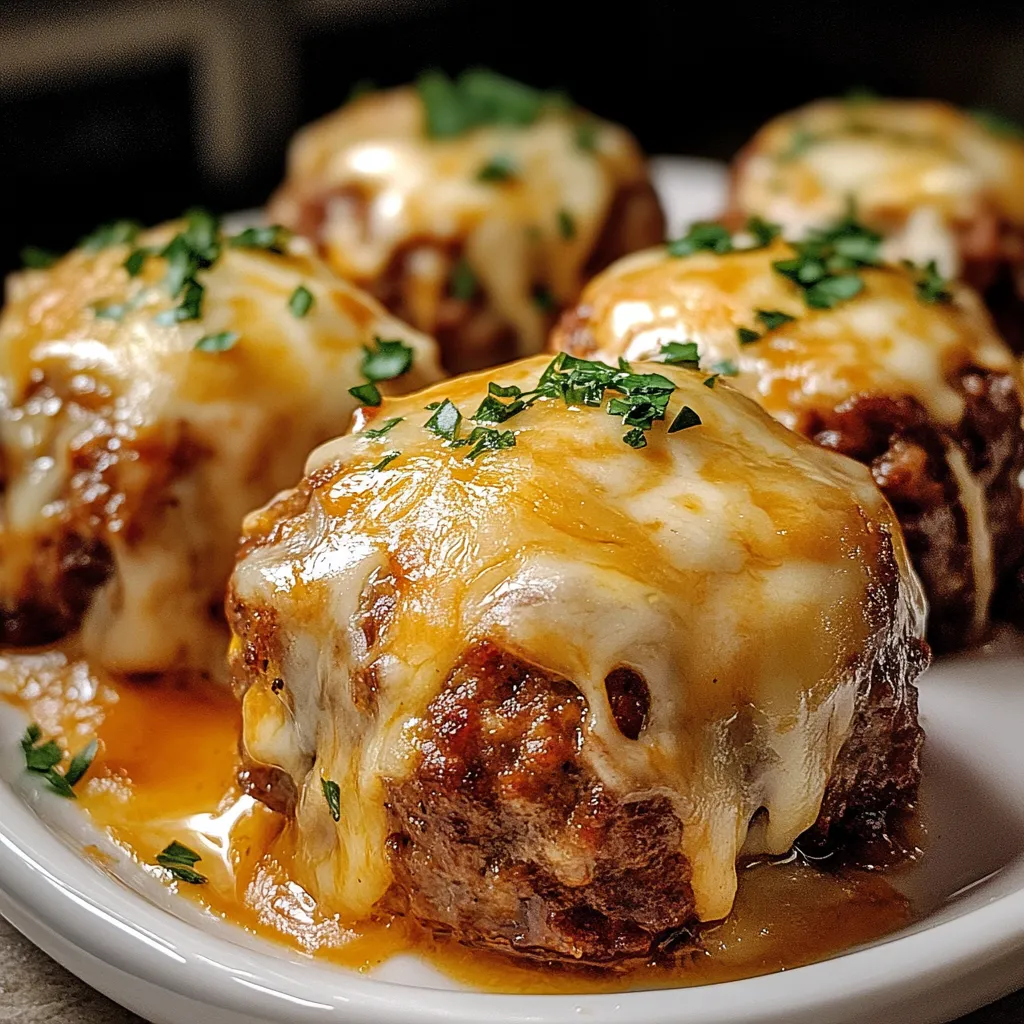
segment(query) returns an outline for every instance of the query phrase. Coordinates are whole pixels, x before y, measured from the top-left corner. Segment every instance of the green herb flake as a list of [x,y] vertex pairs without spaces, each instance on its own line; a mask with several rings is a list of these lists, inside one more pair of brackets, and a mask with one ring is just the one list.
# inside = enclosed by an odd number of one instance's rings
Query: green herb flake
[[400,339],[386,340],[375,336],[373,348],[364,347],[364,354],[361,364],[361,373],[369,382],[379,382],[396,378],[407,372],[413,364],[414,350]]
[[692,369],[699,369],[699,352],[697,344],[691,341],[679,343],[671,340],[671,342],[662,343],[659,355],[662,361],[671,365],[677,365]]
[[209,353],[222,353],[234,348],[240,337],[239,332],[229,331],[224,331],[204,335],[195,343],[194,350]]
[[305,317],[314,305],[314,297],[311,291],[305,285],[299,284],[291,294],[288,300],[288,307],[293,316],[300,319]]
[[703,383],[704,386],[710,389],[714,389],[720,375],[716,373],[704,380]]
[[374,439],[383,437],[393,429],[398,424],[403,421],[404,417],[396,417],[383,422],[378,428],[368,429],[363,431],[363,436]]
[[930,260],[923,268],[908,261],[904,262],[915,278],[915,288],[917,297],[923,304],[932,304],[948,302],[952,300],[952,293],[949,289],[949,280],[943,277],[939,271],[935,260]]
[[597,151],[600,131],[599,124],[593,120],[585,120],[580,122],[575,126],[574,139],[576,147],[584,153],[593,153]]
[[795,321],[795,317],[779,310],[767,310],[757,309],[755,312],[756,317],[767,331],[772,331],[788,323]]
[[115,321],[120,321],[128,310],[130,306],[126,303],[116,303],[107,305],[94,305],[92,308],[95,316],[100,319],[107,319]]
[[738,366],[733,360],[722,360],[713,364],[710,368],[717,376],[730,377],[738,376],[739,370]]
[[[340,788],[337,782],[322,777],[321,781],[323,794],[329,809],[331,816],[335,822],[340,822],[341,815],[340,796]],[[389,453],[396,457],[398,453]]]
[[25,269],[46,269],[50,267],[60,258],[59,254],[41,247],[29,245],[20,250],[20,260]]
[[262,250],[277,254],[283,254],[286,250],[288,242],[292,234],[289,230],[280,225],[251,226],[227,239],[229,247],[254,250]]
[[154,254],[154,250],[144,247],[134,248],[125,260],[123,265],[130,277],[134,278],[140,274],[147,259]]
[[558,309],[558,303],[550,289],[544,285],[536,285],[532,290],[532,300],[537,309],[543,313],[548,314],[554,312]]
[[98,751],[98,741],[93,739],[86,747],[73,757],[65,774],[65,780],[69,786],[73,787],[78,784],[88,771]]
[[715,222],[695,222],[685,235],[668,243],[668,251],[671,256],[682,257],[701,251],[708,251],[721,255],[732,252],[734,248],[731,232],[723,225]]
[[402,453],[398,450],[390,450],[384,454],[380,461],[369,469],[371,472],[383,470],[392,462],[398,458]]
[[755,243],[755,248],[765,248],[781,235],[782,228],[779,224],[767,221],[758,216],[752,216],[746,221],[745,230],[754,237]]
[[502,431],[489,427],[477,427],[472,430],[467,440],[470,447],[465,456],[468,460],[473,461],[485,452],[506,450],[516,446],[516,438],[513,430]]
[[381,394],[375,383],[368,382],[348,389],[349,394],[356,398],[365,406],[375,407],[380,406],[382,399]]
[[481,182],[490,183],[508,182],[518,176],[518,166],[513,158],[507,154],[497,154],[485,163],[476,173],[476,180]]
[[983,109],[968,110],[969,115],[981,126],[991,134],[998,137],[1008,139],[1024,139],[1024,128],[1013,120],[1000,113]]
[[130,244],[134,241],[142,229],[141,225],[134,220],[122,219],[102,225],[80,241],[79,247],[88,252],[94,252],[119,244]]
[[471,301],[477,293],[479,287],[477,279],[467,260],[463,257],[456,262],[452,270],[449,283],[451,295],[461,301]]
[[156,863],[171,873],[174,878],[189,884],[203,884],[208,881],[207,877],[194,870],[195,865],[201,861],[201,856],[186,846],[177,841],[172,841],[156,858]]
[[761,336],[758,331],[742,326],[737,328],[737,336],[740,345],[746,345],[751,344],[760,340]]
[[429,71],[420,76],[416,85],[425,112],[425,131],[429,138],[454,138],[480,126],[498,124],[522,127],[532,124],[548,109],[565,106],[566,100],[562,94],[546,93],[485,69],[472,69],[453,80],[440,71]]
[[558,211],[557,216],[558,231],[562,239],[568,241],[574,239],[577,233],[577,228],[575,220],[573,216],[568,210],[563,208]]
[[861,292],[864,288],[863,280],[857,275],[850,274],[822,279],[806,290],[805,297],[807,303],[811,308],[832,309],[837,305],[852,298]]
[[630,447],[634,449],[642,449],[648,445],[644,429],[637,427],[628,431],[623,437],[623,441]]
[[449,399],[445,399],[425,424],[425,428],[436,435],[450,442],[455,442],[462,420],[462,416],[458,409]]
[[674,433],[695,426],[700,425],[702,421],[698,414],[688,406],[684,405],[674,419],[668,429],[668,433]]

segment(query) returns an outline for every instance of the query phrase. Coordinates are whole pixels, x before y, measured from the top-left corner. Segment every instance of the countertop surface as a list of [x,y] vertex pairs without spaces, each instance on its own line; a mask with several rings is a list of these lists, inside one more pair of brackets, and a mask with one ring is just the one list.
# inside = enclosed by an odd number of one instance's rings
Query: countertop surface
[[[22,937],[0,918],[0,1022],[22,1024],[146,1024],[139,1017],[109,1001],[71,975]],[[1022,1024],[1024,1020],[1024,991],[960,1020],[959,1024]]]

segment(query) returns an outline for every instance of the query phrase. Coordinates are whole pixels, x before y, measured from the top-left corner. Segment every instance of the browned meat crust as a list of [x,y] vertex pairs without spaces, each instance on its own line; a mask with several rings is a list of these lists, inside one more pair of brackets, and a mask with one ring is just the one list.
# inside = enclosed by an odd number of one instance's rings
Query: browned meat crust
[[951,437],[931,420],[919,402],[905,396],[856,396],[830,411],[807,415],[797,428],[821,446],[831,448],[868,465],[899,518],[911,557],[929,599],[929,641],[938,651],[958,649],[972,638],[975,583],[968,524],[959,489],[949,464],[946,444],[957,444],[984,492],[996,579],[1005,578],[1020,552],[1020,474],[1024,466],[1024,432],[1021,428],[1021,406],[1015,383],[1009,375],[967,367],[957,375],[957,386],[965,398],[965,414]]
[[[391,786],[388,808],[393,831],[389,844],[395,879],[388,901],[392,908],[414,916],[422,925],[465,942],[545,960],[560,959],[595,965],[625,964],[699,942],[688,863],[679,851],[683,827],[666,798],[626,801],[602,785],[579,758],[586,701],[570,681],[552,677],[484,642],[468,652],[430,708],[422,726],[422,761],[410,780]],[[890,674],[884,658],[869,690],[861,695],[853,733],[842,749],[817,822],[804,844],[817,850],[863,838],[875,844],[890,834],[915,799],[920,773],[918,758],[923,735],[917,723],[916,691],[911,682]],[[927,662],[926,648],[921,644],[914,673]]]

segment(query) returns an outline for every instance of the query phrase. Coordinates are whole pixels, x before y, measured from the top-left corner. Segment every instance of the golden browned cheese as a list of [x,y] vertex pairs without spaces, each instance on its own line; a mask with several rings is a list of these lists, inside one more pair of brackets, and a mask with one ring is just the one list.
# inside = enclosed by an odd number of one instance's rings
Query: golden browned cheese
[[[160,316],[179,304],[165,286],[169,261],[152,255],[134,278],[123,268],[129,245],[74,251],[49,268],[12,276],[0,328],[0,617],[42,634],[64,632],[80,614],[86,654],[110,670],[151,672],[177,668],[209,668],[222,662],[227,637],[220,609],[243,514],[297,479],[310,448],[343,429],[357,404],[347,388],[360,383],[363,348],[377,336],[402,340],[414,350],[412,369],[392,387],[417,387],[440,376],[434,343],[388,315],[376,302],[339,279],[301,243],[287,254],[225,246],[218,260],[196,278],[205,289],[200,318],[167,324]],[[67,594],[84,557],[102,563],[83,594]],[[226,351],[196,350],[199,339],[224,332],[238,335]],[[158,249],[173,237],[179,224],[148,231],[137,244]],[[311,292],[313,305],[301,319],[289,308],[289,298],[301,284]],[[32,618],[57,617],[56,625],[32,625]]]
[[[891,511],[862,466],[806,443],[729,386],[707,388],[704,374],[639,363],[636,373],[662,371],[674,385],[666,423],[688,404],[702,423],[673,433],[657,422],[640,451],[623,444],[624,425],[606,410],[545,398],[501,425],[515,434],[515,446],[473,458],[425,428],[430,404],[450,399],[468,419],[495,383],[528,390],[536,384],[548,361],[535,357],[396,400],[311,456],[303,488],[246,519],[247,541],[231,583],[234,669],[244,685],[244,744],[249,758],[286,770],[298,786],[299,877],[322,901],[349,916],[365,916],[390,886],[384,780],[403,780],[419,762],[417,723],[467,648],[488,639],[548,673],[572,680],[588,701],[580,756],[612,792],[625,800],[665,794],[683,823],[683,851],[691,864],[697,912],[703,921],[725,917],[733,902],[739,851],[782,853],[815,821],[834,761],[850,730],[855,700],[885,649],[898,661],[922,633],[923,603]],[[650,717],[638,739],[626,738],[616,725],[604,685],[607,675],[620,666],[636,670],[650,686]],[[389,609],[370,632],[363,627],[375,594],[385,594]],[[339,785],[340,815],[336,823],[324,798],[323,779]],[[738,714],[752,725],[740,741],[732,730]],[[369,431],[400,418],[382,437]]]
[[[396,274],[395,259],[411,251],[401,270],[401,307],[412,323],[433,335],[442,319],[457,255],[464,259],[501,323],[513,328],[520,356],[541,350],[546,335],[550,302],[561,308],[575,299],[586,278],[586,268],[619,193],[648,182],[644,161],[635,141],[624,129],[573,110],[551,107],[529,126],[482,126],[455,137],[434,139],[427,137],[423,104],[415,88],[403,88],[364,96],[299,132],[290,148],[286,180],[269,207],[272,218],[317,238],[328,261],[343,277],[369,288]],[[507,161],[514,170],[508,180],[481,180],[481,171],[495,160]],[[660,240],[648,231],[629,248],[619,248],[613,256]],[[578,143],[581,122],[590,136],[585,147]],[[538,304],[537,289],[545,290],[548,301]]]
[[756,214],[782,225],[789,237],[836,219],[853,199],[860,219],[892,237],[887,240],[888,256],[923,263],[935,258],[942,273],[952,277],[962,272],[964,256],[995,255],[1000,247],[1000,224],[1024,229],[1024,142],[942,102],[930,100],[822,100],[776,118],[758,132],[735,163],[731,205],[737,213]]
[[[778,240],[768,247],[722,255],[705,252],[677,259],[662,247],[624,258],[592,281],[585,290],[575,317],[566,317],[553,336],[551,345],[607,361],[660,358],[664,343],[695,341],[703,370],[727,372],[731,383],[792,429],[801,429],[809,414],[830,412],[858,395],[909,396],[921,404],[932,422],[953,432],[965,414],[965,394],[955,386],[958,372],[970,368],[1015,374],[1015,359],[997,334],[977,294],[967,286],[951,285],[952,301],[926,302],[918,298],[914,274],[895,267],[866,268],[859,273],[865,285],[860,294],[829,309],[810,309],[797,286],[771,266],[795,255],[790,245]],[[947,455],[961,493],[974,559],[975,630],[983,627],[996,583],[984,496],[960,449],[950,444]],[[757,311],[782,312],[794,319],[768,331]],[[747,328],[761,337],[754,343],[742,344],[738,331]]]

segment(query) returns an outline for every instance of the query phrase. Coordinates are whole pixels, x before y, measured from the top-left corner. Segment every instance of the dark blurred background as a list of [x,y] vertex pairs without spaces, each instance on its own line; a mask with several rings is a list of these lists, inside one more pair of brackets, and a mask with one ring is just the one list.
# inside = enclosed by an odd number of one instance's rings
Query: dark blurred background
[[377,0],[79,0],[75,4],[0,0],[0,123],[2,127],[0,270],[10,269],[24,244],[64,249],[97,223],[121,215],[152,223],[199,202],[221,211],[259,205],[281,177],[286,139],[297,126],[341,104],[357,81],[400,84],[431,65],[454,73],[472,64],[486,65],[540,86],[565,88],[583,105],[631,127],[648,151],[727,158],[770,115],[817,96],[863,87],[897,95],[932,95],[996,110],[1024,122],[1024,3],[911,3],[897,0],[834,4],[802,0],[760,5],[633,0],[603,7],[550,0]]

